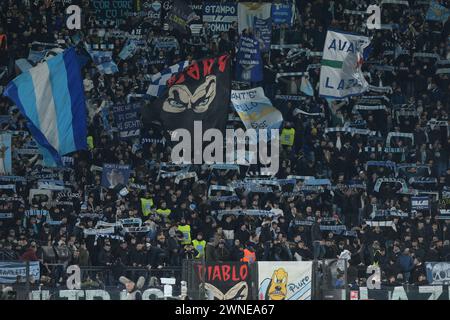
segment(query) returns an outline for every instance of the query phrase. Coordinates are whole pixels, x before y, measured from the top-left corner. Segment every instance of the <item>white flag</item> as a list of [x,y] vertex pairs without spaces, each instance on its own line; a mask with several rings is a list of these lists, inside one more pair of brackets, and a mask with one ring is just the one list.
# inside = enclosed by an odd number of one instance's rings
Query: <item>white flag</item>
[[361,68],[363,61],[364,50],[369,46],[370,40],[368,37],[350,33],[328,30],[324,48],[323,57],[321,65],[320,88],[320,96],[331,98],[345,98],[350,96],[359,95],[368,90],[368,84],[363,75]]

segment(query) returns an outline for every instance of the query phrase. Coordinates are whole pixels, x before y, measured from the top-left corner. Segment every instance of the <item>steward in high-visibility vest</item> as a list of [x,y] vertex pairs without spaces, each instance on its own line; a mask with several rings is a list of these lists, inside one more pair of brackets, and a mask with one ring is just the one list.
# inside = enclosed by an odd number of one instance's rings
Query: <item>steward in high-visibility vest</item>
[[197,236],[197,238],[192,241],[192,243],[195,249],[199,252],[197,256],[194,258],[199,259],[200,259],[204,257],[205,253],[206,242],[207,241],[203,240],[203,236],[202,233],[198,233]]
[[87,139],[87,144],[90,150],[94,149],[94,141],[92,136],[88,136]]
[[171,214],[171,210],[166,207],[166,202],[164,201],[162,201],[160,206],[156,211],[157,214],[161,217],[165,219],[165,221],[169,221],[169,215]]
[[295,129],[293,128],[283,128],[282,131],[280,139],[280,142],[282,145],[293,146],[294,142],[295,134]]
[[251,249],[247,248],[243,250],[244,256],[245,257],[241,258],[242,263],[243,262],[252,263],[256,262],[256,255],[252,247]]
[[143,216],[148,216],[151,212],[151,208],[153,207],[154,203],[152,198],[142,198],[140,199],[141,203],[141,207]]
[[177,228],[183,235],[183,239],[181,242],[181,244],[185,245],[187,244],[191,244],[191,235],[190,233],[191,229],[190,225],[185,224],[185,221],[184,223],[182,218],[182,223]]

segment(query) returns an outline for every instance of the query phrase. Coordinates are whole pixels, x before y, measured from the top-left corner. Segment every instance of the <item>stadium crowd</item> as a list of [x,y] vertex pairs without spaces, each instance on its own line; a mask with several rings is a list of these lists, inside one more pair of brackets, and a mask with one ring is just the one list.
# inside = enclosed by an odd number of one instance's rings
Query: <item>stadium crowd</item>
[[[329,179],[332,186],[299,195],[284,196],[282,192],[260,193],[239,193],[240,200],[229,202],[211,202],[207,194],[209,185],[227,185],[233,180],[242,179],[248,167],[241,166],[239,171],[208,170],[201,166],[194,166],[199,181],[187,179],[175,184],[175,177],[159,178],[160,163],[170,162],[170,145],[159,126],[141,128],[141,139],[119,140],[110,106],[131,100],[151,108],[152,101],[128,95],[145,93],[148,86],[146,75],[154,74],[182,60],[192,60],[228,53],[234,58],[239,36],[236,23],[226,32],[214,34],[204,22],[198,34],[185,35],[128,21],[118,27],[97,26],[86,0],[78,2],[83,9],[82,30],[86,43],[114,43],[113,56],[119,71],[110,75],[103,74],[89,61],[83,69],[84,85],[89,117],[89,150],[74,153],[69,169],[57,170],[72,187],[72,205],[54,205],[29,196],[29,191],[36,188],[36,176],[47,172],[37,155],[13,154],[13,176],[25,177],[25,182],[17,182],[15,194],[1,188],[0,196],[21,198],[12,205],[13,218],[0,220],[0,251],[3,259],[41,262],[41,283],[51,286],[65,285],[65,268],[53,268],[46,257],[49,246],[57,251],[53,262],[69,265],[110,267],[117,276],[109,281],[114,285],[127,266],[157,269],[169,266],[181,266],[184,259],[203,259],[207,261],[285,261],[344,258],[348,260],[348,282],[356,288],[366,276],[366,266],[377,264],[381,267],[383,284],[427,284],[425,261],[450,261],[450,220],[438,219],[441,203],[433,195],[428,210],[413,210],[408,192],[399,193],[399,183],[388,183],[376,188],[377,178],[395,178],[394,170],[387,165],[366,166],[368,161],[418,165],[403,172],[410,188],[436,192],[441,200],[450,184],[450,139],[448,125],[450,101],[450,74],[435,74],[438,67],[434,58],[414,56],[418,52],[436,53],[442,61],[449,58],[450,19],[443,23],[424,20],[428,6],[414,0],[409,1],[409,9],[395,4],[383,7],[382,23],[399,25],[399,29],[367,30],[364,26],[365,16],[346,13],[345,9],[365,11],[369,1],[295,0],[298,14],[293,27],[273,25],[272,44],[294,43],[312,51],[322,51],[327,29],[332,28],[372,35],[373,51],[362,67],[371,86],[391,87],[392,91],[382,93],[385,109],[354,111],[360,97],[351,97],[342,101],[320,98],[317,89],[321,68],[308,67],[320,63],[320,57],[304,55],[290,60],[285,49],[273,49],[264,54],[264,80],[251,86],[262,86],[267,96],[282,113],[284,120],[281,131],[294,132],[292,142],[281,145],[279,180],[294,175]],[[0,35],[7,35],[0,49],[0,66],[9,68],[7,74],[0,80],[3,87],[16,76],[13,65],[17,59],[26,58],[34,41],[70,43],[75,32],[65,29],[63,2],[0,0]],[[94,228],[100,217],[104,222],[113,223],[118,219],[141,218],[149,232],[122,234],[122,238],[85,235],[83,229]],[[127,195],[123,196],[115,189],[106,189],[101,186],[101,168],[104,163],[130,164],[132,169]],[[119,60],[118,56],[126,41],[123,37],[101,37],[96,30],[101,28],[107,31],[140,29],[151,50],[140,48],[129,60]],[[0,115],[10,115],[14,121],[0,124],[2,131],[27,131],[24,118],[6,97],[0,97]],[[249,209],[270,210],[275,214],[270,217],[241,216],[226,215],[220,219],[211,212],[222,209]],[[314,96],[308,96],[301,92],[296,76],[277,79],[276,74],[308,70]],[[180,43],[177,49],[157,50],[151,47],[152,37],[175,35]],[[345,126],[376,131],[375,135],[324,131],[328,128]],[[26,134],[13,134],[12,150],[27,148],[32,137]],[[413,133],[413,141],[394,136],[390,145],[385,144],[389,132]],[[347,233],[321,229],[323,225],[345,225]],[[47,209],[50,216],[26,216],[25,211]],[[410,177],[430,178],[412,184]],[[245,83],[233,82],[234,88],[247,88]],[[390,146],[392,153],[378,150]],[[394,212],[406,212],[406,216],[395,216]],[[394,68],[376,68],[376,63]],[[386,226],[376,221],[393,221]],[[298,100],[282,99],[297,95]],[[365,186],[352,188],[352,183]]]

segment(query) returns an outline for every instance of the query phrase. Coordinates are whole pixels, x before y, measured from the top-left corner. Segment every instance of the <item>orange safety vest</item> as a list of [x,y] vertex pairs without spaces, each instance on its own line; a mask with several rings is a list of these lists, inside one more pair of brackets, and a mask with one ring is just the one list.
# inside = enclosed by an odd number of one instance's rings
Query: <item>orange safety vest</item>
[[252,263],[256,261],[256,257],[255,253],[250,251],[251,250],[245,249],[244,250],[244,257],[240,260],[243,262]]

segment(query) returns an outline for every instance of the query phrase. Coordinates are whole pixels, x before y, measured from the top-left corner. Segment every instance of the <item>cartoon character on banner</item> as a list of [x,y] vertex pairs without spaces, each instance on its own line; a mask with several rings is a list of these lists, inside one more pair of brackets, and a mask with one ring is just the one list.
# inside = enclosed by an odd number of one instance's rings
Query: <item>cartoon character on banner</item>
[[273,273],[271,278],[264,279],[261,283],[259,291],[259,294],[264,296],[264,300],[287,300],[287,294],[288,274],[284,268],[277,268]]

